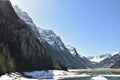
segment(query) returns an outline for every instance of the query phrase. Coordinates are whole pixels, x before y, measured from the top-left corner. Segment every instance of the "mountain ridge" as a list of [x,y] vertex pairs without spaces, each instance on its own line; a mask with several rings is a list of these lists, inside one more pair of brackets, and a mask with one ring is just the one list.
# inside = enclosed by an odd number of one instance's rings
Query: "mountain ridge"
[[[19,17],[14,10],[9,0],[6,1],[0,0],[0,44],[4,44],[4,45],[0,47],[0,57],[4,55],[8,58],[8,59],[3,59],[0,65],[2,65],[2,62],[5,66],[6,65],[8,64],[3,62],[5,61],[9,62],[7,61],[10,59],[9,65],[11,62],[11,66],[10,69],[4,66],[0,66],[0,71],[1,71],[0,75],[7,72],[14,71],[30,71],[34,70],[49,69],[64,69],[65,67],[60,64],[57,60],[52,57],[48,53],[45,48],[39,40],[37,36],[33,31],[29,25],[27,24],[21,19]],[[6,52],[7,50],[7,54]],[[13,66],[15,67],[12,67]]]

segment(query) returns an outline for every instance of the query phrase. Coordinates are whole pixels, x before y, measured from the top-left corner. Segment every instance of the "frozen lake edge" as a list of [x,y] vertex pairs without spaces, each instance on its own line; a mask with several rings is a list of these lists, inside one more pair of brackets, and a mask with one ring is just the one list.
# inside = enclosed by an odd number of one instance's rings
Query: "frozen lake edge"
[[[77,77],[75,78],[79,77],[77,78],[82,77],[89,77],[90,75],[84,72],[91,72],[95,71],[96,72],[103,71],[118,72],[120,73],[120,69],[116,69],[102,68],[96,68],[94,69],[69,69],[69,71],[57,70],[50,70],[44,71],[46,70],[39,71],[25,72],[23,73],[27,76],[30,76],[34,78],[34,79],[27,78],[20,75],[20,74],[16,72],[17,73],[6,74],[1,76],[0,79],[1,80],[14,80],[12,79],[19,80],[31,80],[46,79],[54,80],[68,78],[72,78]],[[113,76],[120,77],[120,75],[101,75],[103,76],[107,76],[108,77],[109,76]],[[80,72],[80,74],[76,74],[79,72]]]

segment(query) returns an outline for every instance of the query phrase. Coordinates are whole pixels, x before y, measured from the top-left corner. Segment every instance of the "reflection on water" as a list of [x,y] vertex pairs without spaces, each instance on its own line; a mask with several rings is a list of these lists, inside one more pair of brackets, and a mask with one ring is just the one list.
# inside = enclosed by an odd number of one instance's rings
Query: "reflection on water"
[[[104,71],[105,70],[99,71],[101,70],[97,71],[93,71],[95,70],[91,71],[76,71],[77,75],[83,74],[84,73],[89,75],[91,76],[82,77],[76,78],[72,78],[60,79],[63,80],[120,80],[120,72],[112,71],[107,70],[109,71],[106,70]],[[75,72],[75,71],[74,70],[74,72]]]

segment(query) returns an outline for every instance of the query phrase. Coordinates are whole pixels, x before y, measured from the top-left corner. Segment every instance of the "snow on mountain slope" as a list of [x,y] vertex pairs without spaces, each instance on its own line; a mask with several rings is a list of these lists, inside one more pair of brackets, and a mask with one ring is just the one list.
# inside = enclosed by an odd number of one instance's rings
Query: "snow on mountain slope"
[[94,57],[89,57],[88,59],[92,62],[94,62],[99,63],[105,59],[110,57],[112,55],[108,54],[104,54],[106,55],[102,55]]
[[114,53],[102,55],[95,57],[90,57],[88,58],[92,63],[93,61],[93,65],[96,67],[110,67],[115,64],[120,60],[120,52],[114,52]]
[[82,58],[84,56],[82,56],[78,53],[77,52],[77,51],[74,47],[70,45],[66,45],[66,47],[70,52],[73,56],[80,57]]
[[98,66],[103,67],[110,67],[115,64],[120,60],[120,52],[116,52],[111,54],[110,53],[109,57],[106,58],[98,64]]
[[[65,46],[60,37],[58,36],[51,30],[38,28],[39,30],[39,31],[41,38],[47,42],[49,42],[47,43],[53,47],[53,48],[58,50],[60,52],[57,52],[57,54],[59,57],[57,58],[59,58],[61,54],[62,56],[61,55],[62,58],[61,59],[71,63],[73,64],[73,63],[74,61],[74,63],[76,66],[76,68],[79,64],[79,67],[84,68],[90,67],[88,65],[89,62],[90,64],[90,61],[84,57],[80,56],[80,54],[78,54],[75,48],[69,45]],[[73,65],[71,65],[73,66],[75,65]]]
[[55,43],[59,45],[62,45],[62,42],[60,38],[51,30],[47,29],[43,29],[38,27],[39,33],[41,34],[41,38],[42,38],[47,41],[50,45],[54,45]]
[[106,58],[108,58],[106,56],[101,58],[97,56],[98,57],[95,57],[89,60],[92,62],[94,62],[98,63],[102,61]]
[[77,53],[75,48],[70,45],[66,45],[67,49],[71,52],[71,54],[75,56]]
[[86,57],[82,56],[77,52],[76,48],[74,48],[74,47],[70,45],[66,45],[66,47],[73,56],[80,61],[87,66],[87,67],[92,68],[93,66],[91,62],[92,61],[89,61]]
[[65,48],[64,44],[59,36],[58,36],[51,30],[47,29],[43,29],[38,27],[38,28],[41,38],[47,42],[49,42],[47,43],[53,47],[55,47],[62,50],[65,50]]

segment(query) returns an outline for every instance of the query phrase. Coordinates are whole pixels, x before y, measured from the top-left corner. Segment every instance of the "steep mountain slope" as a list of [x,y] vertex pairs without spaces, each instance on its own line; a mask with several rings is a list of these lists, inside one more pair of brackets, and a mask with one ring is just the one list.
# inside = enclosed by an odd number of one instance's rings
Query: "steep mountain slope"
[[80,57],[84,57],[82,56],[80,56],[77,52],[77,51],[74,47],[70,45],[66,45],[66,48],[69,50],[72,55],[78,58]]
[[[1,68],[2,72],[1,74],[7,72],[14,71],[12,70],[21,71],[28,71],[40,69],[62,69],[64,68],[61,64],[48,54],[46,49],[44,47],[40,42],[38,38],[32,30],[29,25],[28,26],[25,22],[20,19],[14,10],[9,0],[0,0],[0,44],[2,44],[4,45],[0,47],[0,58],[4,57],[3,56],[7,58],[2,60],[4,61],[1,61],[0,68]],[[9,64],[11,64],[11,65],[10,69],[6,67]],[[5,70],[2,70],[4,68],[2,68],[5,64]],[[4,65],[2,67],[2,62]],[[7,63],[8,61],[8,64]]]
[[26,12],[22,11],[17,5],[13,7],[16,12],[20,18],[21,19],[25,21],[29,26],[30,24],[30,26],[39,39],[39,41],[40,39],[41,41],[39,32],[36,26],[33,21]]
[[58,36],[51,30],[46,29],[38,28],[41,38],[46,41],[49,45],[58,50],[61,51],[61,52],[66,50],[66,48],[60,37]]
[[92,62],[87,59],[86,57],[82,56],[80,56],[80,55],[74,47],[70,45],[66,45],[67,48],[74,57],[80,61],[89,68],[93,68],[93,66]]
[[[66,47],[62,41],[59,36],[58,36],[51,30],[43,29],[39,28],[37,29],[35,25],[32,20],[26,12],[24,12],[21,10],[16,6],[14,8],[17,13],[21,19],[22,19],[28,24],[29,24],[34,31],[34,34],[35,32],[38,36],[40,41],[41,41],[46,48],[50,54],[51,54],[58,60],[63,64],[69,68],[87,68],[87,67],[84,62],[81,61],[73,56]],[[39,35],[38,33],[38,29],[39,31]]]
[[87,64],[83,62],[78,59],[72,55],[68,49],[66,47],[59,36],[58,36],[51,30],[49,30],[38,28],[41,35],[41,38],[47,42],[50,46],[49,48],[47,45],[47,48],[52,55],[54,56],[65,65],[69,68],[86,68],[88,67],[84,64]]

